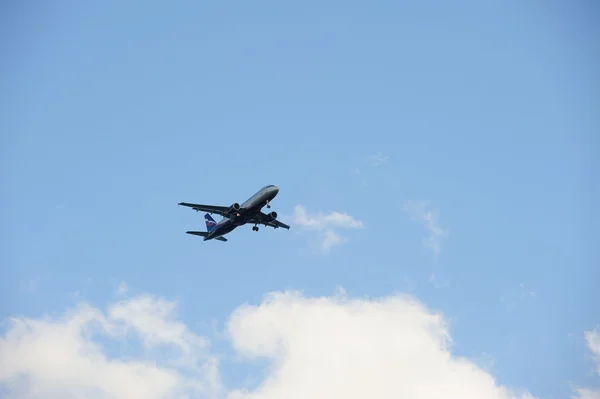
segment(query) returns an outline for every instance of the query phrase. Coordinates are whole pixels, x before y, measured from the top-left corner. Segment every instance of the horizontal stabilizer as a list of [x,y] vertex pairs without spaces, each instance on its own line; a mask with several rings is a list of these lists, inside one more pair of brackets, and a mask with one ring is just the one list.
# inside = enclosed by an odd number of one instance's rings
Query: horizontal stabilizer
[[[187,231],[186,233],[188,234],[195,235],[203,237],[205,237],[209,234],[208,232],[196,231]],[[223,241],[226,242],[227,240],[226,238],[222,237],[216,237],[215,240]]]

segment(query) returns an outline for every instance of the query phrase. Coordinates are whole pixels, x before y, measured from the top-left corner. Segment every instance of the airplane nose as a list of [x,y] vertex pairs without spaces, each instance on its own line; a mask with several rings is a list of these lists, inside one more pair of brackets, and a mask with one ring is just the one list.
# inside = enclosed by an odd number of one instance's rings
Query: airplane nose
[[272,190],[276,195],[279,191],[279,187],[275,186],[274,187],[273,185]]

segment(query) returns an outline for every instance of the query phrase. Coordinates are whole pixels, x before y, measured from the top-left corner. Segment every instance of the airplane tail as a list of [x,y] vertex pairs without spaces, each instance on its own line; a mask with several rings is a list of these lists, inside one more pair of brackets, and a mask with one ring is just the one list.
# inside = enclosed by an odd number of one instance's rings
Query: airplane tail
[[204,217],[205,219],[205,221],[207,232],[211,232],[215,227],[217,223],[216,222],[211,216],[209,213],[206,213]]

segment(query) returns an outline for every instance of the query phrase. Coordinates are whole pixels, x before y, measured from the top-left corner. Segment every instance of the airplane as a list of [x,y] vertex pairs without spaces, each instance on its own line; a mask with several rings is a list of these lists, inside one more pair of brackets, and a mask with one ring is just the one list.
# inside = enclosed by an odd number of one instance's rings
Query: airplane
[[[281,227],[289,230],[289,226],[277,220],[277,214],[274,210],[268,214],[263,213],[261,209],[265,206],[270,209],[270,203],[279,192],[279,188],[274,185],[267,185],[258,191],[241,205],[236,202],[229,206],[221,206],[196,204],[181,202],[177,205],[190,207],[195,210],[207,212],[204,217],[207,231],[188,231],[185,233],[204,237],[203,241],[214,239],[225,242],[228,240],[224,236],[240,226],[247,224],[254,224],[252,231],[259,231],[258,224],[272,227],[276,229]],[[214,213],[224,217],[218,223],[210,216]]]

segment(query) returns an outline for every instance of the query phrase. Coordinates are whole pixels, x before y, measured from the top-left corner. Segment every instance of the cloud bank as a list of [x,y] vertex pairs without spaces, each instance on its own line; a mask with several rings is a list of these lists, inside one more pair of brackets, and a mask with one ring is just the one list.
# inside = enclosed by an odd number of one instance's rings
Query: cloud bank
[[[175,303],[143,295],[113,304],[104,312],[83,302],[58,317],[45,317],[38,319],[15,317],[9,320],[7,333],[0,338],[0,387],[11,393],[14,397],[47,399],[70,398],[138,398],[142,399],[186,397],[185,395],[200,395],[207,398],[219,398],[218,360],[208,354],[208,340],[192,333],[187,326],[174,318]],[[108,356],[109,343],[118,348],[118,355]]]
[[363,222],[356,219],[346,213],[342,213],[334,211],[327,213],[317,213],[309,214],[304,207],[300,205],[295,206],[293,219],[295,224],[300,226],[306,229],[318,232],[319,236],[319,248],[323,253],[327,253],[332,247],[344,244],[347,240],[337,231],[341,229],[360,229],[364,227]]
[[478,399],[533,399],[529,393],[513,391],[498,384],[490,373],[473,361],[452,354],[450,333],[443,315],[432,311],[412,297],[399,295],[370,300],[349,298],[342,292],[330,297],[311,298],[294,291],[269,293],[259,305],[241,305],[229,317],[226,328],[233,349],[246,360],[267,358],[271,365],[261,382],[252,389],[225,389],[221,384],[218,358],[211,354],[208,340],[195,334],[176,317],[176,303],[148,295],[142,295],[111,304],[105,312],[86,304],[81,304],[57,317],[36,319],[18,317],[11,319],[7,333],[0,338],[0,387],[16,397],[48,399],[63,398],[216,398],[239,399],[304,398],[380,398],[430,399],[445,398]]
[[309,398],[402,398],[411,399],[440,398],[487,399],[532,398],[528,393],[519,394],[497,384],[490,374],[470,360],[453,356],[449,349],[451,342],[446,323],[442,315],[431,312],[415,299],[404,296],[394,296],[375,300],[349,299],[342,295],[335,297],[307,298],[296,292],[272,293],[258,306],[242,306],[235,311],[230,320],[229,330],[235,350],[249,358],[268,357],[276,367],[255,391],[233,391],[229,397],[233,399]]

